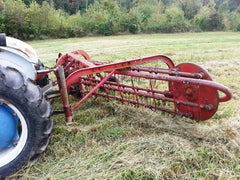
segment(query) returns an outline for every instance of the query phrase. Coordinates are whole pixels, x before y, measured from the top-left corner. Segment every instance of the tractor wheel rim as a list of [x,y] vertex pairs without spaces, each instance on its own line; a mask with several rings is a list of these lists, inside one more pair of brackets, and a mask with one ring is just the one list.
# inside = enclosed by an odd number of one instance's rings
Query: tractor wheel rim
[[17,145],[4,149],[0,151],[0,167],[2,167],[8,164],[16,158],[21,153],[25,146],[28,138],[28,129],[27,124],[25,120],[25,119],[20,111],[13,105],[5,100],[0,99],[0,101],[5,102],[16,114],[19,119],[19,121],[21,125],[21,133],[18,140]]

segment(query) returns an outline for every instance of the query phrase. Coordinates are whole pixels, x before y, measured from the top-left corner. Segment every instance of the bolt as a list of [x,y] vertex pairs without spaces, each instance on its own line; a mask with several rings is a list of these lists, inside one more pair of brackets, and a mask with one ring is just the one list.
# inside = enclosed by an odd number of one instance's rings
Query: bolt
[[189,84],[191,83],[187,81],[183,81],[183,84]]
[[207,105],[200,105],[200,109],[201,108],[208,111],[212,111],[214,109],[214,105],[213,104],[209,104]]
[[209,112],[210,111],[214,109],[214,105],[213,104],[209,104],[208,107]]
[[188,88],[186,91],[186,95],[191,96],[193,95],[193,93],[192,89]]
[[15,112],[14,111],[13,116],[17,116],[17,113]]

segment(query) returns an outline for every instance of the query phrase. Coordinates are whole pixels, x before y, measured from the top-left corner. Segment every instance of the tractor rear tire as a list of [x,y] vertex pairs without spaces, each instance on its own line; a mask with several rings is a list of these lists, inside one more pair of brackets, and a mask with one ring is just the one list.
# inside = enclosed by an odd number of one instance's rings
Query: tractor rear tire
[[[50,139],[50,135],[53,128],[53,121],[50,117],[51,111],[50,103],[45,100],[41,91],[40,87],[34,84],[34,82],[27,78],[21,73],[15,69],[7,67],[0,66],[0,107],[2,112],[8,116],[11,116],[16,119],[16,124],[13,129],[15,129],[17,135],[12,144],[8,145],[8,147],[0,149],[0,179],[3,179],[15,173],[22,168],[27,166],[29,162],[30,162],[37,158],[40,154],[44,152],[49,143]],[[7,133],[11,133],[7,126],[4,130],[3,125],[10,123],[8,119],[0,116],[0,148],[6,141],[1,139],[5,135],[12,137]]]

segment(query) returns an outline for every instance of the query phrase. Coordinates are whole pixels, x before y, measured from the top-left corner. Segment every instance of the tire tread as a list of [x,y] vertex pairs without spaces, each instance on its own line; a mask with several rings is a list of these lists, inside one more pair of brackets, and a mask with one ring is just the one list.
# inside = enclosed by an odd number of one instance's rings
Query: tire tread
[[[33,81],[27,78],[20,72],[15,69],[8,67],[4,67],[0,65],[0,88],[2,95],[7,97],[5,98],[12,98],[9,96],[14,95],[18,97],[19,104],[24,104],[31,109],[31,117],[33,117],[32,124],[35,131],[33,147],[32,145],[31,150],[29,157],[31,161],[35,160],[39,155],[45,151],[50,141],[50,135],[52,131],[53,127],[53,121],[50,117],[51,113],[51,107],[50,103],[46,101],[43,95],[39,86],[35,85]],[[30,162],[26,162],[15,166],[14,164],[12,168],[6,168],[2,169],[0,166],[0,179],[8,176],[14,173],[21,168],[23,168],[18,166],[25,166]],[[6,92],[6,95],[3,93]]]

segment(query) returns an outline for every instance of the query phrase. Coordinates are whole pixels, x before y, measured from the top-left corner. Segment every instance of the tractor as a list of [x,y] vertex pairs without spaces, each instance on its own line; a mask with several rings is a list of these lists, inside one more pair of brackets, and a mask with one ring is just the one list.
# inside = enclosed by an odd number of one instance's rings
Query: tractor
[[[214,81],[209,73],[204,69],[198,65],[193,63],[182,63],[176,66],[170,58],[163,55],[158,55],[112,63],[93,61],[86,52],[82,50],[78,50],[68,53],[59,53],[55,66],[51,68],[45,68],[39,59],[33,48],[29,45],[15,38],[8,37],[4,34],[0,34],[0,147],[0,178],[4,179],[25,167],[45,151],[50,141],[50,137],[53,127],[52,115],[61,113],[65,114],[65,120],[67,125],[74,123],[73,111],[83,104],[90,96],[101,97],[127,103],[133,104],[137,107],[142,106],[155,110],[159,110],[175,116],[178,115],[198,121],[203,121],[211,118],[216,112],[218,108],[219,102],[224,102],[229,100],[233,97],[230,89]],[[51,105],[47,100],[52,99],[60,96],[62,103],[62,109],[58,110],[51,109]],[[150,65],[154,62],[161,63],[167,67],[164,68]],[[79,99],[76,104],[71,104],[69,96]],[[52,73],[56,78],[50,81],[49,74]],[[143,64],[149,64],[144,67]]]

